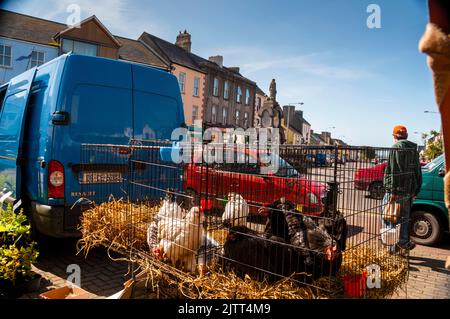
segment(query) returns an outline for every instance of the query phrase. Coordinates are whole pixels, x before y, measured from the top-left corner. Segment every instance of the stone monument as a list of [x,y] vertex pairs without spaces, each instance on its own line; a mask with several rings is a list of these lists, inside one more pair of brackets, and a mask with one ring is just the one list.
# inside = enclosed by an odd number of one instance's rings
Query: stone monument
[[273,78],[269,87],[269,96],[265,98],[262,106],[258,112],[258,116],[260,117],[261,121],[261,128],[275,128],[279,129],[280,135],[280,143],[284,144],[285,139],[284,138],[284,132],[281,126],[281,120],[283,116],[282,110],[279,104],[276,100],[277,91],[276,86],[276,82]]

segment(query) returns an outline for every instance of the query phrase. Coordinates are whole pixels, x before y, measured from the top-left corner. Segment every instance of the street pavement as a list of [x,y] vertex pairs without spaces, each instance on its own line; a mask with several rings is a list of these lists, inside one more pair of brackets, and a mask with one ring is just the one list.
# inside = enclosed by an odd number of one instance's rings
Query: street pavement
[[[86,258],[82,255],[76,255],[73,241],[62,240],[64,243],[52,248],[52,251],[44,251],[33,269],[44,277],[39,292],[26,294],[21,298],[38,298],[39,294],[55,288],[66,286],[66,280],[69,275],[67,267],[74,264],[79,265],[81,270],[81,287],[101,298],[105,298],[123,289],[123,283],[130,278],[128,271],[128,263],[121,261],[112,261],[108,256],[107,250],[103,248],[97,248],[91,251]],[[442,244],[437,247],[418,246],[411,253],[409,279],[405,287],[400,288],[392,298],[397,299],[450,299],[450,271],[444,268],[445,259],[450,253],[450,237],[448,233]],[[112,257],[118,258],[119,256],[113,253]]]

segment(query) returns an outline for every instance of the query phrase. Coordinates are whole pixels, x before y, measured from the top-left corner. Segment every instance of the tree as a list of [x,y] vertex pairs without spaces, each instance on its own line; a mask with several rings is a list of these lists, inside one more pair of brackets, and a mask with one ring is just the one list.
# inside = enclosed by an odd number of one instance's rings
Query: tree
[[430,160],[432,160],[444,153],[443,147],[443,143],[442,139],[438,139],[434,141],[429,143],[428,142],[424,152],[426,157]]
[[432,160],[444,153],[442,138],[439,138],[440,134],[439,132],[435,130],[431,130],[429,134],[422,134],[425,139],[425,140],[430,136],[429,142],[425,143],[425,147],[424,154],[429,160]]

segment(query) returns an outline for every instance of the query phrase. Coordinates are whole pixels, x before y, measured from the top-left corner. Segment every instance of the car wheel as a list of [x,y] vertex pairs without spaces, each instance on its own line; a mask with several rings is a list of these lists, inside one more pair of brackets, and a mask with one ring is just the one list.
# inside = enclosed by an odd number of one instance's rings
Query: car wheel
[[443,233],[443,228],[438,219],[434,214],[424,211],[416,211],[412,213],[410,229],[411,229],[411,236],[412,240],[417,243],[423,245],[433,245],[437,243],[441,240]]
[[384,198],[385,192],[382,182],[373,182],[369,187],[369,195],[371,198],[379,200]]

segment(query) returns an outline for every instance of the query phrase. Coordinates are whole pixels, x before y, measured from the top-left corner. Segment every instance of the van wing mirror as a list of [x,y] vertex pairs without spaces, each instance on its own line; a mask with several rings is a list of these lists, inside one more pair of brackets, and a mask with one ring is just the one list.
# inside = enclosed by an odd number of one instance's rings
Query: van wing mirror
[[439,176],[444,177],[445,177],[446,173],[445,167],[441,167],[438,172]]
[[53,125],[68,125],[69,123],[70,117],[68,112],[54,112],[52,115],[52,120],[51,120]]

